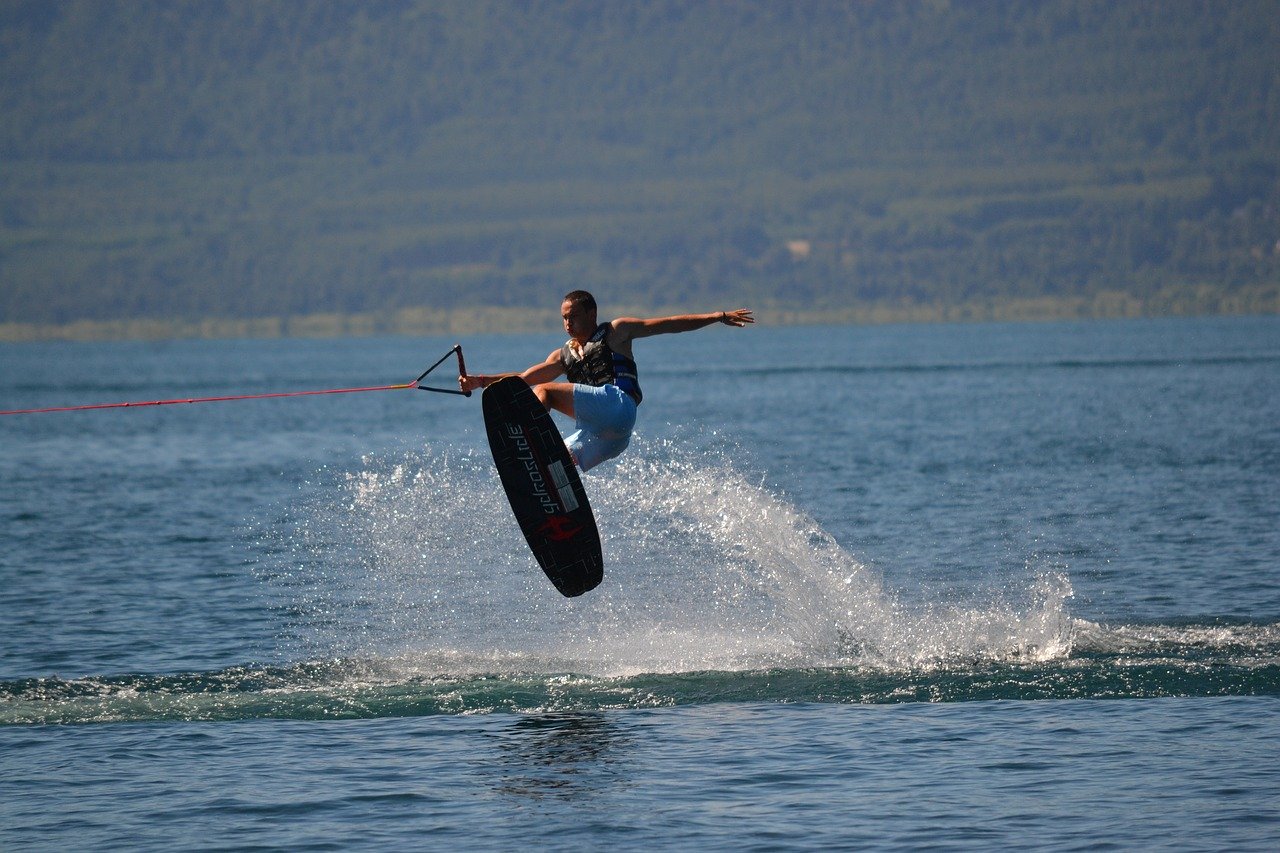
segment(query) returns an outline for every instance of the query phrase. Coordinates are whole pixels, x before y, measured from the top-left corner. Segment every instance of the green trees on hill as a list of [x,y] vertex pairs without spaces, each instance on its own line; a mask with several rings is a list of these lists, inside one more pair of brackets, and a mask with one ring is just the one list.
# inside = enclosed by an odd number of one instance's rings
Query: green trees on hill
[[5,0],[0,18],[0,323],[57,324],[89,319],[234,317],[543,305],[569,288],[587,285],[612,302],[645,307],[724,298],[822,312],[987,310],[1095,311],[1280,310],[1280,20],[1271,1],[922,3],[601,3],[585,0],[430,2]]

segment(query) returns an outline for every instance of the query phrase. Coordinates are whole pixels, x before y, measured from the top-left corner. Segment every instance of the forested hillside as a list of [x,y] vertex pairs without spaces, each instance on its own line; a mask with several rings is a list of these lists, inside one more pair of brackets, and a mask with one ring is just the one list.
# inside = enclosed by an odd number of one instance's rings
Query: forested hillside
[[458,2],[0,0],[0,337],[37,334],[30,327],[87,321],[203,321],[327,314],[361,318],[341,327],[375,331],[448,310],[534,307],[549,314],[564,290],[586,285],[611,303],[639,308],[748,302],[766,309],[837,317],[1011,316],[1280,310],[1280,20],[1274,0],[1127,2],[640,2],[477,0]]

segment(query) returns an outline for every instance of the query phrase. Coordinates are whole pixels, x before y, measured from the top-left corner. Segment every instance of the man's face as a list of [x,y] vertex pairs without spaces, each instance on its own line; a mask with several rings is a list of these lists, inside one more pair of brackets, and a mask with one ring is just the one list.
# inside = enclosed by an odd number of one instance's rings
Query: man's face
[[594,331],[596,327],[596,311],[588,312],[582,305],[564,301],[562,305],[562,318],[565,330],[571,337],[581,343],[585,343]]

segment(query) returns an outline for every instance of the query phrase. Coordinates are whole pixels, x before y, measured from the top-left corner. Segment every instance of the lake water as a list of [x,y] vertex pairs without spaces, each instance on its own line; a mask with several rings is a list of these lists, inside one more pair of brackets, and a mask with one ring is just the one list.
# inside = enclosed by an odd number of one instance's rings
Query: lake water
[[[584,477],[604,539],[605,583],[580,599],[562,599],[537,569],[512,521],[489,460],[478,400],[406,390],[0,418],[0,849],[650,848],[719,849],[1089,847],[1274,850],[1280,836],[1280,317],[1044,324],[713,329],[636,344],[645,398],[631,450]],[[393,338],[352,340],[0,345],[0,409],[383,385],[409,381],[455,341]],[[557,335],[463,338],[473,371],[515,370],[546,356]]]

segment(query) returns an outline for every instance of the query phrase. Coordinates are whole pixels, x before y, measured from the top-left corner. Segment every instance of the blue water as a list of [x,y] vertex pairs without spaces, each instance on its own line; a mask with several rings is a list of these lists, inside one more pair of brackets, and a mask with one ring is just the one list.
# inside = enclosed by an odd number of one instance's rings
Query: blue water
[[[561,599],[532,562],[492,474],[476,399],[403,391],[0,418],[0,849],[340,848],[679,847],[690,849],[1091,847],[1274,850],[1280,824],[1280,317],[1057,324],[714,329],[637,344],[646,400],[631,450],[585,477],[605,542],[606,582],[581,599]],[[392,384],[410,380],[454,343],[452,338],[387,340],[0,345],[0,409]],[[557,345],[556,335],[463,338],[470,367],[483,372],[524,367]]]

